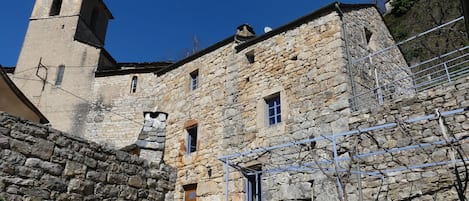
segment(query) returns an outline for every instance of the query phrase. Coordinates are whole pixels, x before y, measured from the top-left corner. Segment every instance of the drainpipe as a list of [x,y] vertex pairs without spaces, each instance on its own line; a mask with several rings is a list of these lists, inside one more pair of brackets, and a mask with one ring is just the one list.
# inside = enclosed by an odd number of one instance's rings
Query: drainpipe
[[352,92],[352,97],[351,106],[353,111],[357,110],[358,109],[356,101],[356,91],[353,73],[352,68],[352,60],[348,44],[348,38],[344,16],[344,12],[342,11],[340,7],[340,3],[336,3],[335,6],[337,9],[339,13],[340,18],[342,22],[341,24],[342,28],[343,37],[345,45],[345,49],[347,58],[347,69],[349,74],[349,78]]
[[[344,13],[341,9],[340,7],[340,3],[336,3],[335,6],[337,9],[339,13],[340,18],[342,22],[341,24],[342,28],[343,32],[342,30],[344,40],[347,59],[347,66],[352,93],[352,99],[351,104],[352,110],[356,110],[358,109],[356,101],[356,91],[353,73],[352,68],[353,65],[349,47],[348,44],[348,38],[345,20],[344,17]],[[362,187],[361,180],[361,174],[358,174],[358,179],[359,197],[359,201],[363,201]],[[360,171],[359,166],[358,167],[358,171]]]

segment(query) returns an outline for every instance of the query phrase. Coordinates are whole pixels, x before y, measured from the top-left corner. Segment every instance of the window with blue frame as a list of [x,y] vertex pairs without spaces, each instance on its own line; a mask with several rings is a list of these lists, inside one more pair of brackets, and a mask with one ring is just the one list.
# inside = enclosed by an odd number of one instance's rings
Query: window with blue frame
[[190,73],[191,80],[190,87],[190,89],[193,90],[197,89],[199,84],[199,74],[198,70],[196,70]]
[[189,128],[187,128],[187,153],[189,154],[194,152],[197,151],[197,125]]
[[271,96],[265,99],[266,103],[267,119],[268,119],[267,124],[269,126],[275,125],[281,123],[281,107],[280,94],[277,93],[277,94]]

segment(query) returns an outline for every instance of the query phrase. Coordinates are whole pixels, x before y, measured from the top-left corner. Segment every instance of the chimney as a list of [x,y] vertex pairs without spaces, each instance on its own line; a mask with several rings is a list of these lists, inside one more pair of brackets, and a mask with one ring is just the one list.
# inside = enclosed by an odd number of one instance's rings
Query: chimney
[[237,43],[241,43],[253,38],[257,36],[256,35],[253,28],[249,25],[247,24],[243,24],[237,27],[237,31],[235,37],[235,42]]
[[165,144],[166,128],[166,122],[168,114],[164,112],[144,112],[144,125],[136,143],[135,144],[139,147],[140,151],[140,157],[145,159],[151,161],[159,163],[159,164],[163,162],[163,157]]

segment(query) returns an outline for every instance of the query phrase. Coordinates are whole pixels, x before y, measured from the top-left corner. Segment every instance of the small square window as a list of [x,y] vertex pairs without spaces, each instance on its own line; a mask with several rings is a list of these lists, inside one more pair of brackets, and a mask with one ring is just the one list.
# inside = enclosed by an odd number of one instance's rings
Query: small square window
[[198,70],[196,70],[190,73],[191,81],[190,86],[191,90],[194,90],[198,88],[199,80],[199,74]]
[[267,120],[267,125],[270,126],[281,123],[281,109],[280,94],[275,94],[265,99],[266,105]]
[[256,61],[255,60],[254,50],[250,50],[252,51],[247,52],[245,55],[249,63],[252,64]]
[[197,125],[189,128],[187,128],[187,153],[189,154],[194,152],[197,151]]

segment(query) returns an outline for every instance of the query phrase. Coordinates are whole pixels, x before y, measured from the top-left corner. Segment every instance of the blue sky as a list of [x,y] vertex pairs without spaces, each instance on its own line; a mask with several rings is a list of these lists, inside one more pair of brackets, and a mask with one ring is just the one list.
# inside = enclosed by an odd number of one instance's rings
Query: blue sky
[[[118,62],[143,62],[176,60],[182,57],[185,51],[192,49],[194,36],[198,39],[199,49],[207,47],[235,33],[236,27],[246,22],[255,28],[256,33],[261,34],[266,26],[275,28],[311,12],[334,1],[330,0],[296,0],[292,1],[278,0],[242,0],[232,1],[210,0],[173,0],[169,1],[145,0],[128,1],[120,0],[104,0],[115,17],[109,25],[105,47]],[[23,41],[31,11],[35,1],[31,0],[12,1],[8,0],[1,0],[0,5],[0,28],[0,64],[4,66],[15,66]],[[356,3],[373,2],[372,0],[346,0],[342,3]]]

